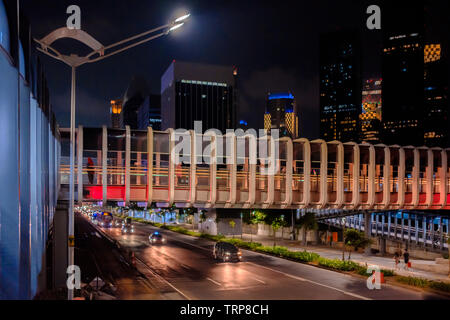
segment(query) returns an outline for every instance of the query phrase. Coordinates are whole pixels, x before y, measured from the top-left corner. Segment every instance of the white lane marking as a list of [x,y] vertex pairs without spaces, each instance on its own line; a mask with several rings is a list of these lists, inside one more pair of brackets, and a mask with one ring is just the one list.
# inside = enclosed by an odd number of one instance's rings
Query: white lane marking
[[255,280],[265,285],[267,283],[259,279],[255,278],[252,278]]
[[278,270],[263,266],[251,262],[247,262],[245,263],[253,265],[257,267],[261,267],[284,275],[291,278],[301,281],[303,281],[307,282],[334,290],[345,294],[351,296],[364,300],[374,300],[370,298],[369,298],[356,294],[340,289],[320,283],[317,282],[312,280],[302,278],[291,275]]
[[221,283],[218,282],[208,277],[209,278],[205,278],[218,286],[222,286]]
[[185,300],[192,300],[189,296],[184,293],[173,285],[167,280],[166,279],[155,272],[144,262],[140,259],[136,257],[136,261],[137,260],[147,268],[153,275],[169,285],[172,288],[176,291],[181,295],[187,299]]
[[[374,300],[370,298],[369,298],[356,294],[343,290],[330,286],[323,284],[310,280],[299,277],[277,270],[267,267],[250,262],[243,262],[245,263],[255,265],[253,266],[264,268],[284,275],[299,281],[304,281],[324,287],[343,293],[347,295],[355,297],[364,300]],[[202,247],[177,239],[175,240],[192,246],[200,249],[205,250],[210,252],[212,250],[205,248]],[[251,253],[256,253],[254,254],[263,255],[259,253],[251,251]]]

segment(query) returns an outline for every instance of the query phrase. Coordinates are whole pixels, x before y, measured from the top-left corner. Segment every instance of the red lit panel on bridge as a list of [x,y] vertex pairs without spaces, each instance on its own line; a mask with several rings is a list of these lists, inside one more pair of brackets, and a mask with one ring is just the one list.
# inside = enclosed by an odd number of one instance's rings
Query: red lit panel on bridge
[[[107,199],[110,200],[124,200],[125,198],[125,187],[123,186],[108,186],[107,189]],[[87,200],[102,200],[103,198],[103,190],[102,186],[85,186],[84,189],[86,190],[88,194],[85,194],[84,197]]]

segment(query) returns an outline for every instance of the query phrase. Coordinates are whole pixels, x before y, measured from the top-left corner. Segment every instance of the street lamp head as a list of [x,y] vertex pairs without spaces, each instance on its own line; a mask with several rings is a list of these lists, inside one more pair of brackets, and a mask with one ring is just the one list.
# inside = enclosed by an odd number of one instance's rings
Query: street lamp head
[[185,24],[183,23],[179,23],[181,24],[177,24],[170,28],[169,31],[170,32],[171,32],[179,28]]
[[184,15],[178,18],[173,22],[178,23],[187,19],[190,17],[190,14],[185,14],[187,15]]

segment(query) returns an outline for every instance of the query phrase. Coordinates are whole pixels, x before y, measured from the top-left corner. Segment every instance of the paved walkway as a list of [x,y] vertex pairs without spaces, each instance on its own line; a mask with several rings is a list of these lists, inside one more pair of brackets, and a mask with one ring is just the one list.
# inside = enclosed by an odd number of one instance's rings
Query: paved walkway
[[[352,252],[351,255],[351,260],[361,264],[371,266],[375,265],[383,269],[390,270],[394,270],[398,275],[418,277],[430,280],[450,282],[448,275],[431,271],[428,271],[438,265],[434,260],[423,260],[411,259],[412,268],[408,270],[404,270],[404,264],[402,258],[398,268],[396,271],[395,268],[394,257],[383,257],[378,255],[366,256],[360,253]],[[307,251],[316,253],[325,258],[334,259],[342,259],[342,250],[321,245],[320,246],[312,245],[304,246],[298,241],[287,240],[276,238],[276,245],[284,246],[288,248],[292,251]],[[273,246],[273,237],[257,235],[243,234],[243,236],[235,236],[235,238],[250,241],[258,242],[265,246]],[[192,225],[188,224],[178,224],[178,225],[187,229],[192,230]],[[347,260],[348,256],[348,252],[346,252],[345,257]]]
[[[376,255],[368,256],[355,252],[351,252],[351,260],[360,264],[375,265],[379,266],[382,269],[394,270],[398,275],[419,277],[431,280],[436,280],[450,282],[450,279],[447,275],[430,271],[421,270],[437,264],[434,260],[419,260],[411,259],[412,268],[408,270],[404,270],[404,264],[402,259],[397,270],[395,270],[394,257],[384,257]],[[342,259],[342,250],[325,246],[321,246],[309,245],[305,247],[298,241],[276,239],[276,245],[288,247],[292,251],[301,251],[305,250],[310,252],[314,252],[325,258],[334,259]],[[252,240],[261,243],[265,246],[273,246],[273,237],[245,234],[242,237],[243,240],[248,241]],[[346,252],[345,257],[347,260],[348,256],[348,252]],[[241,238],[239,235],[235,238]]]

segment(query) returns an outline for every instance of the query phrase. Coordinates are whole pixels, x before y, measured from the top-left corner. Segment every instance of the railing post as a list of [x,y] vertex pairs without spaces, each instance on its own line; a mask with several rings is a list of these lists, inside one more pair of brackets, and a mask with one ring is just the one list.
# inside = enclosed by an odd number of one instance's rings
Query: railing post
[[[83,201],[83,126],[80,125],[78,128],[77,143],[77,166],[78,164],[77,172],[78,180],[77,178],[78,200],[78,204],[81,205]],[[92,170],[94,169],[93,167]]]
[[148,127],[147,132],[147,186],[147,208],[151,208],[152,201],[153,195],[153,129],[150,127]]
[[125,157],[125,202],[126,206],[128,206],[130,202],[130,174],[131,152],[131,133],[130,126],[126,126]]
[[107,200],[107,166],[108,144],[108,131],[106,126],[103,126],[102,129],[102,195],[103,193],[102,202],[103,206],[106,206]]
[[196,144],[197,144],[196,134],[194,130],[190,130],[190,134],[191,144],[190,149],[191,147],[190,154],[190,172],[189,177],[190,193],[190,197],[189,202],[192,207],[195,204],[197,191],[196,193],[196,181],[197,163],[196,152],[197,148]]

